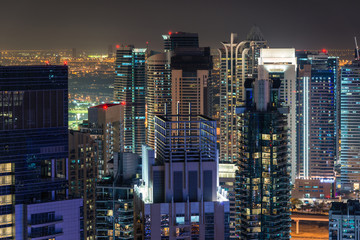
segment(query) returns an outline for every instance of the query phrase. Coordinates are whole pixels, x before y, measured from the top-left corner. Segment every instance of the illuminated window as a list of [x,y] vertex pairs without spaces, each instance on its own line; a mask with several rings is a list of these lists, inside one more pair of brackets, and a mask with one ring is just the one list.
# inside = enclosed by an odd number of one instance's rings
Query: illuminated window
[[164,227],[162,228],[161,229],[161,236],[169,236],[169,227]]
[[13,176],[9,175],[5,175],[7,176],[0,176],[0,186],[12,185],[13,183]]
[[271,137],[270,136],[272,135],[268,134],[262,134],[262,139],[265,140],[271,140]]
[[7,173],[11,172],[12,168],[12,163],[3,163],[5,164],[0,164],[0,173]]
[[8,214],[6,215],[0,215],[0,225],[2,225],[11,224],[12,222],[12,214]]
[[107,215],[108,216],[113,216],[113,210],[108,210]]
[[262,149],[263,152],[270,152],[270,147],[263,146]]
[[199,222],[199,216],[191,216],[191,220],[192,224],[194,222]]
[[176,223],[179,224],[184,224],[185,222],[185,217],[176,217]]
[[3,195],[1,196],[0,197],[0,206],[12,204],[12,195]]
[[11,237],[12,235],[12,227],[8,227],[4,228],[0,228],[0,237],[2,238],[7,237]]

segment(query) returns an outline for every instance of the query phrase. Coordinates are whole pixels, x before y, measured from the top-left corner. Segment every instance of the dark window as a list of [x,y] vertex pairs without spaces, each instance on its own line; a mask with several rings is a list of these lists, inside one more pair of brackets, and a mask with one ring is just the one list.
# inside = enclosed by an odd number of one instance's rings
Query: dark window
[[183,173],[179,171],[175,171],[174,174],[173,188],[174,190],[174,201],[177,202],[182,202],[183,200]]
[[204,201],[212,201],[212,171],[210,170],[206,170],[205,172],[204,170],[203,185],[203,191]]
[[198,180],[197,171],[189,171],[189,179],[188,183],[189,195],[189,200],[193,202],[197,201],[197,196]]

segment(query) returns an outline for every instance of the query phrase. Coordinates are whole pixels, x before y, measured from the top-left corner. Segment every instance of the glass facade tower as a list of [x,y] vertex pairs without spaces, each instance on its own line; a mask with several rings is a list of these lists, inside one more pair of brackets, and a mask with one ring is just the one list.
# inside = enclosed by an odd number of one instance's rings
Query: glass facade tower
[[355,190],[359,189],[360,179],[360,155],[359,151],[360,147],[360,130],[359,126],[360,110],[360,61],[354,61],[351,65],[347,65],[341,68],[341,82],[340,88],[341,94],[340,99],[341,111],[340,115],[341,137],[341,153],[340,157],[341,171],[341,175],[340,182],[342,190]]
[[338,122],[338,58],[328,56],[327,52],[317,52],[299,51],[297,54],[298,67],[297,88],[297,104],[298,108],[297,121],[298,139],[297,144],[298,152],[297,176],[301,178],[309,178],[334,180],[335,176],[334,169],[334,165],[338,155],[337,146],[338,133],[337,128]]
[[239,108],[237,113],[241,115],[239,135],[240,147],[240,156],[237,164],[238,168],[236,175],[235,185],[236,207],[236,237],[242,239],[290,239],[290,177],[287,167],[288,153],[287,134],[287,119],[288,107],[283,107],[280,103],[280,79],[268,80],[260,80],[248,79],[245,81],[246,97],[245,107]]
[[117,50],[116,57],[114,92],[114,100],[124,105],[124,133],[123,140],[124,152],[129,152],[136,153],[140,155],[142,146],[145,142],[146,133],[145,132],[146,129],[145,124],[145,99],[146,83],[145,70],[146,48],[135,48],[132,46],[127,47],[122,47]]
[[[67,204],[61,201],[67,197],[66,161],[68,154],[68,66],[18,66],[16,67],[0,67],[0,190],[0,235],[0,239],[15,239],[15,222],[16,224],[16,239],[34,236],[51,238],[60,230],[64,232],[64,237],[68,236],[64,230],[54,224],[47,226],[47,220],[52,220],[44,215],[40,210],[52,212],[58,216],[63,215],[59,209],[55,210],[55,205]],[[43,214],[42,226],[36,226],[35,221],[31,227],[26,214],[34,213],[28,218],[34,218],[39,214]],[[73,220],[80,216],[79,207],[77,211],[73,216]],[[80,227],[77,233],[72,239],[80,239]],[[66,202],[71,205],[76,202]],[[71,214],[71,212],[65,213],[66,209],[62,213]],[[75,230],[75,225],[71,231]]]

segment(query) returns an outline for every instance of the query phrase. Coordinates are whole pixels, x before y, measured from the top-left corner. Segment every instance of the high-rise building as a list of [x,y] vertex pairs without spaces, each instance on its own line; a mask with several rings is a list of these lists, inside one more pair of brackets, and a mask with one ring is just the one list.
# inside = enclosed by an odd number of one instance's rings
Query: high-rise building
[[96,163],[97,161],[97,151],[98,145],[89,133],[84,133],[77,131],[69,130],[69,155],[68,164],[69,195],[83,199],[83,203],[84,239],[95,240],[96,232],[95,220],[96,215],[95,204],[96,191],[97,167]]
[[72,48],[72,58],[74,59],[78,57],[77,53],[77,49],[76,48]]
[[106,175],[110,174],[113,170],[113,161],[115,152],[120,152],[123,148],[123,126],[124,106],[121,104],[103,104],[95,106],[88,108],[88,120],[83,122],[80,126],[80,131],[85,133],[89,133],[91,137],[95,140],[98,145],[97,162],[97,175],[99,179]]
[[162,35],[164,42],[164,51],[167,52],[173,51],[177,48],[188,48],[186,47],[195,48],[199,48],[199,42],[198,35],[197,33],[177,32],[169,32],[168,34],[164,35]]
[[303,178],[322,179],[333,181],[335,176],[334,171],[334,164],[337,157],[337,150],[338,132],[337,128],[338,122],[338,103],[338,61],[337,57],[330,57],[325,50],[319,52],[301,51],[297,52],[298,69],[297,86],[297,104],[298,108],[297,117],[297,156],[298,160],[297,173],[297,177]]
[[257,66],[261,48],[266,48],[267,44],[258,27],[253,27],[248,35],[246,40],[239,42],[237,40],[237,34],[232,33],[231,35],[230,42],[222,42],[223,48],[219,49],[220,59],[220,143],[220,162],[225,162],[232,163],[236,161],[237,157],[237,117],[235,113],[235,107],[241,105],[244,98],[244,89],[243,87],[246,77],[257,77]]
[[0,67],[0,157],[1,187],[0,196],[0,239],[53,239],[81,239],[83,234],[81,225],[82,217],[82,199],[76,199],[66,200],[68,184],[65,165],[68,157],[68,73],[67,66],[18,66],[14,67]]
[[359,236],[360,220],[360,205],[359,200],[348,200],[347,203],[339,202],[332,202],[331,208],[329,212],[329,240],[342,240],[349,239],[360,240]]
[[114,54],[114,47],[111,43],[109,46],[108,44],[108,58],[112,58]]
[[341,94],[340,97],[340,107],[341,145],[340,163],[341,165],[341,175],[340,179],[341,189],[346,191],[353,190],[359,190],[360,180],[360,130],[359,126],[360,112],[360,61],[354,61],[351,65],[347,65],[341,68],[340,87]]
[[212,64],[212,59],[209,48],[195,48],[190,47],[186,48],[178,48],[173,52],[173,56],[171,58],[171,85],[172,107],[171,105],[172,115],[201,115],[210,116],[212,106],[209,105],[211,97],[211,92],[210,88]]
[[124,151],[135,153],[141,155],[142,144],[145,144],[146,135],[145,118],[145,107],[146,77],[145,70],[146,48],[134,48],[132,45],[127,47],[121,47],[116,51],[115,73],[116,73],[114,85],[114,100],[124,105]]
[[235,197],[235,178],[237,167],[235,163],[229,164],[231,163],[220,163],[219,166],[219,186],[227,192],[227,198],[229,199],[230,221],[229,226],[230,234],[230,238],[232,239],[236,238],[235,235],[235,220],[236,216]]
[[258,60],[259,69],[258,70],[258,79],[280,79],[281,83],[280,90],[280,100],[284,105],[289,107],[290,112],[287,116],[288,127],[289,131],[288,139],[290,143],[290,150],[289,163],[291,167],[291,179],[294,184],[296,176],[297,147],[296,149],[297,137],[297,121],[296,116],[297,112],[296,97],[296,64],[295,49],[291,48],[269,48],[260,50],[260,56]]
[[133,228],[134,224],[134,209],[133,205],[134,191],[133,186],[135,183],[138,166],[138,155],[133,153],[117,153],[114,163],[117,167],[113,174],[105,177],[99,182],[97,183],[96,190],[96,209],[97,213],[96,218],[96,235],[98,240],[108,240],[115,239],[113,240],[134,239],[134,232]]
[[184,238],[207,239],[229,239],[229,209],[228,200],[217,191],[218,181],[218,168],[216,142],[216,121],[200,116],[189,116],[187,121],[178,120],[179,116],[171,116],[165,117],[155,116],[156,137],[155,150],[144,145],[143,150],[142,178],[143,184],[135,188],[135,216],[137,220],[135,230],[146,239],[177,239]]
[[146,100],[147,120],[147,145],[154,148],[154,119],[155,115],[177,114],[182,115],[188,115],[190,110],[192,115],[202,114],[208,116],[212,115],[212,88],[211,81],[212,59],[209,48],[199,48],[198,33],[193,33],[178,32],[167,35],[163,35],[164,39],[164,53],[153,55],[146,60],[147,82]]
[[147,81],[146,96],[147,124],[147,145],[154,148],[155,140],[155,124],[154,120],[156,115],[162,115],[171,114],[171,70],[170,66],[171,54],[172,53],[168,52],[153,55],[146,60],[146,71]]
[[236,195],[236,236],[241,239],[290,239],[290,176],[287,168],[288,160],[287,118],[288,108],[281,105],[280,96],[280,87],[281,83],[280,79],[263,79],[259,80],[247,79],[244,86],[246,91],[246,97],[245,106],[238,109],[237,112],[241,114],[239,135],[240,145],[240,151],[236,176],[235,189]]

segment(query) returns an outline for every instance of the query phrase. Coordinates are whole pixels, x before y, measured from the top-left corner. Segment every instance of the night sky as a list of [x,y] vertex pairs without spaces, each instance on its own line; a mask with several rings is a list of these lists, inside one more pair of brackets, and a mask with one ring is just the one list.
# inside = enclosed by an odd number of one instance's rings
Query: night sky
[[360,43],[360,0],[345,0],[339,1],[325,0],[207,0],[94,0],[0,0],[0,49],[48,49],[71,48],[88,49],[106,52],[108,44],[133,44],[137,47],[143,47],[148,40],[152,49],[162,49],[162,40],[161,35],[170,31],[177,31],[198,32],[201,46],[221,47],[219,41],[227,41],[231,32],[237,32],[241,40],[245,38],[252,25],[257,24],[272,47],[294,47],[298,49],[343,48],[354,48],[354,42],[353,37],[357,35]]

